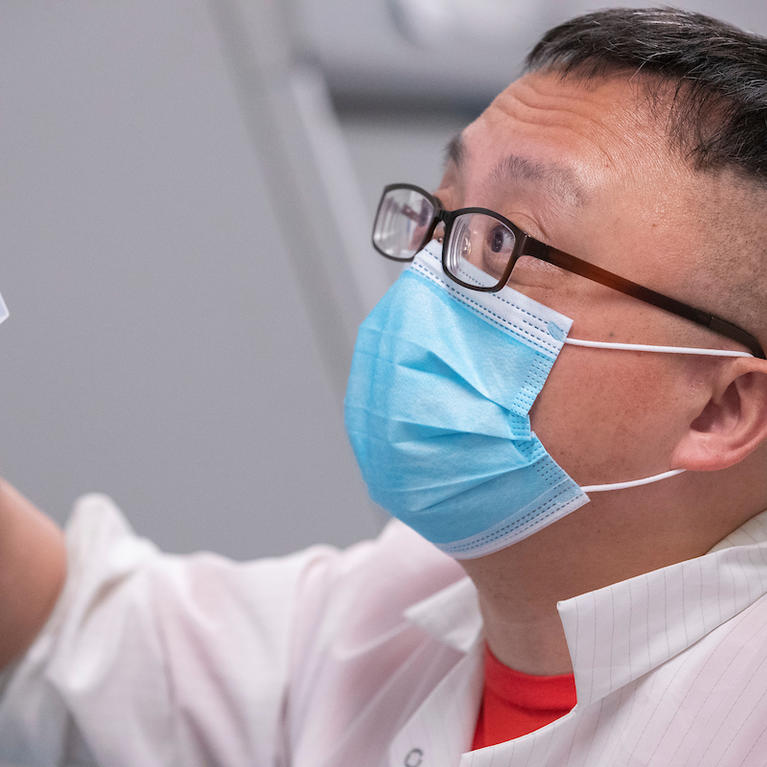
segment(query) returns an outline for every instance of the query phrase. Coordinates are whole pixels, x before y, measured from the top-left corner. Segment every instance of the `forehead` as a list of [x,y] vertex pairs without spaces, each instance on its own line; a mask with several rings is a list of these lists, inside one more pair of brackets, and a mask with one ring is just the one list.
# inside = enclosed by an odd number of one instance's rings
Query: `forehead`
[[[652,109],[643,87],[629,78],[619,77],[586,81],[553,73],[531,73],[510,84],[461,135],[458,163],[448,162],[447,177],[453,175],[462,191],[463,204],[475,204],[475,199],[505,205],[511,220],[559,248],[609,268],[616,267],[615,240],[636,241],[663,233],[667,252],[675,240],[689,251],[690,222],[691,198],[700,195],[700,184],[682,158],[670,148],[664,129],[665,110],[657,105]],[[639,278],[634,268],[626,274]],[[515,215],[528,221],[516,221]],[[505,166],[507,173],[497,172]]]
[[590,80],[576,79],[573,75],[564,79],[556,73],[531,73],[511,83],[462,134],[462,159],[467,170],[481,173],[487,170],[486,165],[502,155],[512,154],[530,163],[555,169],[563,176],[568,173],[586,193],[617,182],[621,179],[636,181],[640,173],[649,176],[667,166],[673,158],[664,133],[662,120],[650,108],[645,92],[637,82],[625,77]]

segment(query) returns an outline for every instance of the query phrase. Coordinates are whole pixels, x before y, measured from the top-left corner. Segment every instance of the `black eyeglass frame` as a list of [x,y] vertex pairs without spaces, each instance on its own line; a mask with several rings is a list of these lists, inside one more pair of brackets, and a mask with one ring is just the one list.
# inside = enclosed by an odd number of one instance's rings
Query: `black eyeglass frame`
[[[419,186],[407,183],[393,183],[385,186],[374,217],[372,244],[376,251],[388,259],[401,262],[412,261],[416,253],[428,243],[439,223],[443,221],[445,228],[442,246],[442,270],[455,282],[467,288],[483,292],[497,292],[505,286],[518,259],[523,256],[531,256],[554,265],[691,321],[729,338],[745,346],[758,358],[765,359],[766,355],[759,342],[754,336],[740,327],[716,315],[691,306],[615,274],[533,238],[508,219],[495,211],[479,207],[469,207],[452,210],[445,209],[439,199]],[[506,268],[496,284],[492,286],[480,286],[468,283],[455,276],[447,267],[447,249],[454,222],[459,215],[481,213],[491,217],[508,227],[515,237],[515,243]],[[435,207],[433,219],[426,229],[424,237],[411,256],[404,258],[395,257],[384,252],[375,242],[376,226],[383,202],[388,193],[398,189],[412,190],[421,194]]]

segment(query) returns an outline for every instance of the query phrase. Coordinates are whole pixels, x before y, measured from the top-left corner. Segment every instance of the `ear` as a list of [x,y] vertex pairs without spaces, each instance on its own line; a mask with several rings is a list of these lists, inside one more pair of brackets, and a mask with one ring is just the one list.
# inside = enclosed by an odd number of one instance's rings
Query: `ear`
[[695,471],[712,471],[726,468],[741,461],[767,439],[767,361],[754,358],[739,358],[721,366],[709,388],[710,397],[701,410],[694,414],[688,428],[674,449],[672,456],[672,466]]

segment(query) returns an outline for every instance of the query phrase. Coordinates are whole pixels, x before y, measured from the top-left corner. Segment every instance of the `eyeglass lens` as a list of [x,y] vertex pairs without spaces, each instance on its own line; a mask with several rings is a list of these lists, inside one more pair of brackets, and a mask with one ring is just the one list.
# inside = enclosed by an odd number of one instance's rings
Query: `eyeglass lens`
[[457,216],[452,223],[445,253],[445,266],[450,275],[462,282],[481,287],[491,287],[499,284],[513,254],[515,242],[515,235],[506,225],[491,216],[481,213],[465,213]]
[[[462,213],[454,218],[450,227],[445,252],[445,266],[449,274],[459,281],[474,286],[487,288],[499,284],[513,254],[516,236],[505,224],[491,216],[481,213]],[[373,240],[376,247],[390,258],[403,261],[410,260],[423,245],[435,215],[435,208],[431,201],[418,191],[405,188],[396,188],[386,192],[382,199],[374,225]]]
[[410,260],[422,245],[435,216],[435,208],[431,201],[417,191],[405,188],[400,188],[388,191],[381,200],[373,229],[373,241],[376,247],[390,258],[398,260]]

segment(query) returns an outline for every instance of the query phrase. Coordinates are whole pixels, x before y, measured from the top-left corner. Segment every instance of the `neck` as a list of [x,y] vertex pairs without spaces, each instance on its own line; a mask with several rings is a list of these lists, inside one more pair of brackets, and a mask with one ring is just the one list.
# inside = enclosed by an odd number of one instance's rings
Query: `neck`
[[[573,568],[563,567],[559,558],[550,556],[554,549],[551,530],[556,525],[501,551],[478,559],[463,561],[462,565],[477,587],[486,640],[498,659],[515,670],[530,674],[547,675],[567,673],[572,670],[568,648],[556,607],[557,602],[587,590],[581,587],[582,579],[573,580]],[[559,550],[567,558],[568,548]],[[548,546],[544,544],[543,538],[548,539]]]
[[480,609],[482,614],[486,640],[496,657],[504,664],[518,671],[536,675],[549,675],[569,673],[572,669],[568,646],[556,608],[556,599],[537,600],[531,599],[525,600],[516,598],[499,584],[492,584],[492,578],[474,578],[480,594]]
[[570,655],[556,605],[560,601],[678,562],[704,554],[720,540],[760,509],[736,511],[732,505],[706,504],[705,495],[682,504],[678,486],[673,502],[660,484],[592,496],[592,501],[563,519],[524,540],[491,555],[461,563],[477,587],[487,641],[494,654],[505,664],[521,672],[538,675],[553,675],[572,672]]

